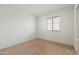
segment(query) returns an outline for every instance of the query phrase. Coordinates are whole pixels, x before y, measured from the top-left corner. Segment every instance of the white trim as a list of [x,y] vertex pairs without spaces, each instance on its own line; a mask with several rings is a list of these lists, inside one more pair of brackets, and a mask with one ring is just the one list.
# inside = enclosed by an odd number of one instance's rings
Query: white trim
[[21,44],[29,41],[32,40],[36,39],[38,37],[30,37],[32,38],[28,38],[27,41],[25,38],[25,41],[18,42],[14,44],[1,48],[0,49],[5,49],[10,47],[15,46],[19,44]]
[[79,6],[78,4],[74,5],[74,45],[75,49],[79,55],[78,46],[79,42],[78,44],[79,40],[79,39],[77,39],[76,33],[77,35],[76,30],[76,21],[77,23],[76,19],[77,21],[76,15],[77,17],[77,10]]

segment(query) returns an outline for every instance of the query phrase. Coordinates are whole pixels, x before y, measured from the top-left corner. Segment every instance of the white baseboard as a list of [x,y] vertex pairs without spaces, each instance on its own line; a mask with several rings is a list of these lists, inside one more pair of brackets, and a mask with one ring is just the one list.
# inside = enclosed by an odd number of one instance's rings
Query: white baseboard
[[67,45],[74,47],[73,45],[68,44],[61,42],[56,41],[47,39],[48,38],[37,37],[40,39],[46,40],[54,42],[56,42]]
[[1,48],[0,49],[4,49],[7,48],[20,44],[31,40],[36,39],[36,37],[33,37],[26,39],[22,41],[16,42],[15,44],[7,45]]
[[78,55],[79,55],[79,39],[75,39],[75,42],[74,43],[75,49]]

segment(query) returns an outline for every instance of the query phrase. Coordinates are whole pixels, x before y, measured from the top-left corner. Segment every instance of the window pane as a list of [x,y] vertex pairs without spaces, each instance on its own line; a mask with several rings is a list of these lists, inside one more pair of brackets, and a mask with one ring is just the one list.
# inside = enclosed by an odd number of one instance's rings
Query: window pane
[[56,17],[54,18],[53,19],[53,30],[60,30],[60,17]]
[[48,19],[47,20],[47,30],[52,30],[52,18]]

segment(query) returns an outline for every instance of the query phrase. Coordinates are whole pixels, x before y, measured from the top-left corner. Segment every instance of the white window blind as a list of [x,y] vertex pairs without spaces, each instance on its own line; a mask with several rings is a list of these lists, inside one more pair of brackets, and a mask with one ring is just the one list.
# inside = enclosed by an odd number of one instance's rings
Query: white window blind
[[48,18],[50,19],[47,19],[47,30],[52,30],[52,25],[53,21],[52,23],[52,18]]
[[52,17],[47,19],[47,30],[56,30],[54,31],[58,30],[56,31],[60,30],[60,17],[58,16],[56,17]]

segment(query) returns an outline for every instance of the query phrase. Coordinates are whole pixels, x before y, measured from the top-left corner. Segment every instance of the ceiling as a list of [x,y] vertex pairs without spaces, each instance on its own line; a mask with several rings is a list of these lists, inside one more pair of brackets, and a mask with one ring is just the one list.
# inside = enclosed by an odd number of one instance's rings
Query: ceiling
[[[72,4],[15,4],[11,5],[6,5],[12,7],[24,12],[25,13],[32,14],[30,15],[38,16],[49,13],[50,12],[52,12],[62,9],[69,7],[72,7],[74,5]],[[0,6],[1,6],[1,5],[0,4]]]

